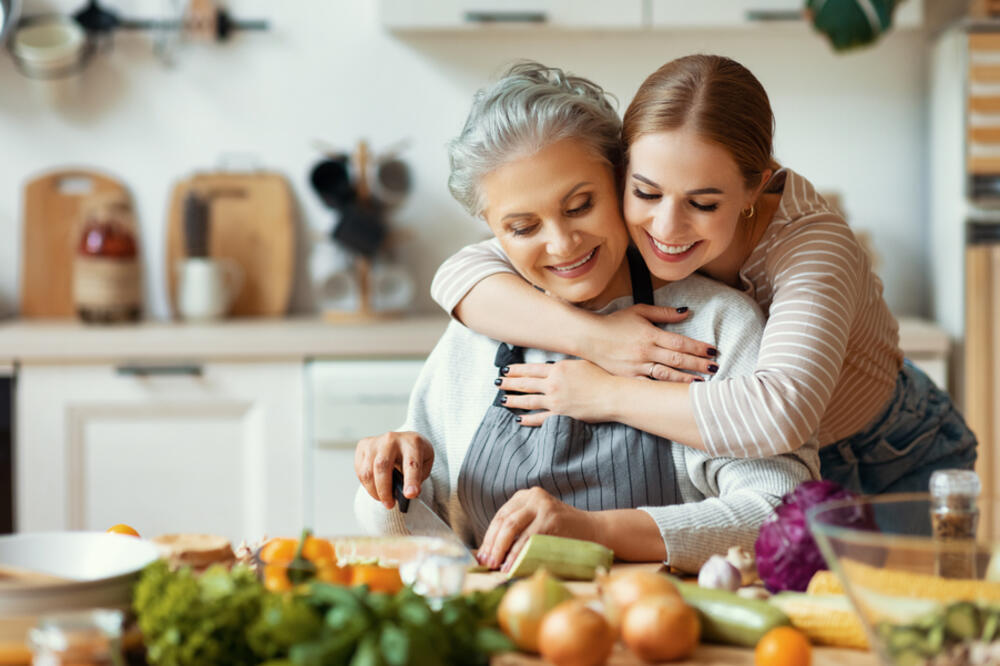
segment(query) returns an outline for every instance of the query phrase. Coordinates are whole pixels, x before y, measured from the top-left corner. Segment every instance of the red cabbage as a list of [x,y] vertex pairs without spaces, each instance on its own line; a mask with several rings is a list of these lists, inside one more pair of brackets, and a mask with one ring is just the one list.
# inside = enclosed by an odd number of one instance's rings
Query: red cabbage
[[[793,491],[784,496],[773,517],[762,525],[755,545],[758,573],[768,590],[774,593],[783,590],[805,591],[810,580],[817,571],[828,569],[824,558],[807,526],[805,514],[807,509],[822,502],[854,498],[855,494],[830,481],[805,481]],[[871,510],[850,507],[837,511],[835,516],[826,516],[824,520],[838,525],[863,529],[876,529]]]

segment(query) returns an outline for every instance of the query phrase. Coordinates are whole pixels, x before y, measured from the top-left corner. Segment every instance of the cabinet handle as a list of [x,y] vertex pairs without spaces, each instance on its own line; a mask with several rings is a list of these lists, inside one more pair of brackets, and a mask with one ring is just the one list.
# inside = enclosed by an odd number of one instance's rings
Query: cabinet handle
[[124,364],[116,367],[116,374],[123,376],[145,377],[150,376],[185,376],[200,377],[203,373],[203,366],[194,364],[174,364],[170,365],[140,364]]
[[546,12],[518,11],[466,11],[464,15],[465,21],[471,23],[526,23],[537,24],[546,23],[548,19]]
[[791,21],[802,21],[805,17],[804,13],[800,10],[783,10],[761,9],[752,9],[746,11],[745,16],[746,20],[752,22],[768,22]]

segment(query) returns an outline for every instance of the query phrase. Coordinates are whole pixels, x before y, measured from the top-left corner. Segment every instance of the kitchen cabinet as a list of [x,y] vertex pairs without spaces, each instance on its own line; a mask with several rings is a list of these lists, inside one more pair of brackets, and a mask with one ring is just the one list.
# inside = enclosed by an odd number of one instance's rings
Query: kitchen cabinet
[[[782,22],[797,22],[804,23],[803,12],[806,0],[701,0],[694,2],[687,0],[649,0],[650,26],[654,28],[711,28],[744,27],[766,25]],[[893,28],[909,28],[918,27],[922,24],[923,0],[906,0],[895,10]]]
[[180,531],[222,534],[236,543],[268,534],[295,534],[303,523],[303,370],[301,361],[208,362],[191,365],[159,362],[150,366],[106,363],[73,365],[24,364],[19,368],[16,413],[16,530],[103,530],[116,523],[127,523],[146,536]]
[[353,504],[358,483],[354,467],[355,444],[362,438],[399,428],[405,420],[411,390],[424,363],[423,358],[399,358],[395,359],[315,360],[307,363],[307,484],[312,483],[306,494],[312,498],[307,508],[307,523],[313,525],[317,534],[328,535],[359,534],[361,529],[354,519]]
[[600,28],[637,29],[643,26],[644,0],[618,0],[612,3],[601,0],[379,0],[380,21],[386,28],[394,30],[469,30],[495,26],[541,26],[572,29],[596,29]]

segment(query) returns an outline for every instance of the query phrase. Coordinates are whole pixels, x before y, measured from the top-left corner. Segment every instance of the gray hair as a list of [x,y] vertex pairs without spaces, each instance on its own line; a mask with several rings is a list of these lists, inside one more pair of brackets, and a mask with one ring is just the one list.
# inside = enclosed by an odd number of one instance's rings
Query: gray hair
[[558,141],[571,138],[580,140],[611,166],[617,176],[622,165],[621,121],[609,98],[614,99],[599,86],[587,79],[570,75],[560,69],[526,61],[513,64],[496,83],[477,92],[462,132],[448,144],[451,171],[448,183],[452,195],[472,215],[480,217],[485,207],[480,187],[483,177],[513,159],[532,154]]

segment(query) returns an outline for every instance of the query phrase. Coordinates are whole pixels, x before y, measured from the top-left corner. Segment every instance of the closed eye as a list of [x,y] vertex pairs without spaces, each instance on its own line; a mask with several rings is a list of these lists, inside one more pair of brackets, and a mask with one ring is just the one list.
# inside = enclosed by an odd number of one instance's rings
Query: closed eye
[[709,212],[715,211],[718,207],[718,203],[708,204],[700,204],[694,201],[690,201],[690,204],[697,209],[702,211]]
[[593,208],[593,200],[588,196],[586,200],[580,205],[574,208],[567,210],[566,213],[569,216],[578,216],[584,214]]
[[633,188],[633,195],[640,199],[647,200],[653,200],[658,199],[662,196],[657,193],[651,193],[645,192],[637,188]]
[[511,233],[515,236],[525,236],[530,234],[534,232],[538,225],[530,224],[510,228]]

